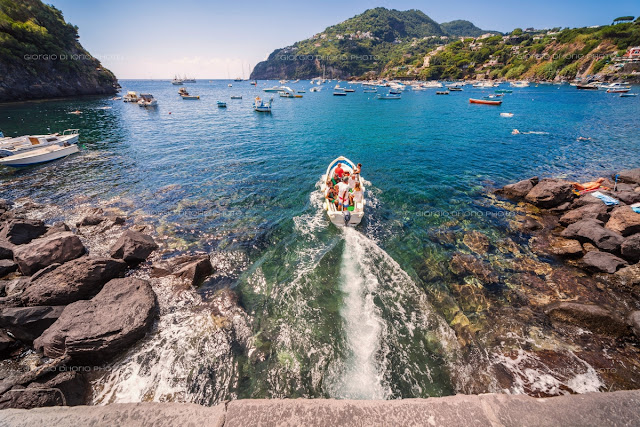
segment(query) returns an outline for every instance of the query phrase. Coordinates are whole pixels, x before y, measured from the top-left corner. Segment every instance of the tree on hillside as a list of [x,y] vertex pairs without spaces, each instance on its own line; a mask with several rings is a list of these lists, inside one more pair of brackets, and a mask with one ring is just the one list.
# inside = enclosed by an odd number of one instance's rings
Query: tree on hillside
[[621,23],[626,22],[630,22],[634,20],[634,16],[622,16],[624,17],[619,17],[615,19],[614,18],[613,24]]
[[511,35],[516,36],[522,35],[523,34],[523,30],[520,28],[515,28],[511,33]]

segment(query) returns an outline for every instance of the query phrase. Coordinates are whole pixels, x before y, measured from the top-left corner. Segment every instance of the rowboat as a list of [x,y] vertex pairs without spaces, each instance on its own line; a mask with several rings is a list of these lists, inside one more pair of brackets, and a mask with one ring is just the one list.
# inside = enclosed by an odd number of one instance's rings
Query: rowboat
[[[364,196],[361,202],[356,202],[354,206],[349,206],[348,210],[344,211],[338,210],[335,205],[325,198],[324,207],[331,222],[338,227],[342,227],[350,225],[358,225],[361,221],[364,215],[365,199]],[[352,173],[356,169],[356,165],[347,158],[340,156],[330,163],[325,174],[322,178],[321,190],[324,196],[328,193],[327,180],[333,178],[335,170],[340,163],[343,170]],[[364,195],[365,190],[362,177],[359,182]]]
[[0,165],[12,167],[24,167],[48,162],[62,158],[70,155],[79,152],[78,146],[75,144],[64,143],[49,146],[6,157],[0,159]]
[[449,91],[463,91],[463,88],[455,86],[456,87],[451,87],[450,86]]
[[581,90],[598,90],[598,86],[594,84],[577,84],[576,87],[576,89]]
[[352,92],[350,93],[355,92],[355,89],[349,88],[344,88],[344,90],[343,88],[344,92],[349,92],[347,93]]
[[233,100],[242,99],[242,96],[240,95],[233,95],[229,98]]
[[21,154],[46,147],[55,145],[74,144],[78,142],[79,134],[78,129],[66,129],[62,135],[58,134],[38,135],[26,136],[11,138],[4,138],[0,139],[0,158],[4,158]]
[[502,100],[490,100],[476,99],[470,98],[469,101],[472,104],[494,105],[498,106],[502,104]]
[[448,90],[446,91],[436,91],[436,95],[449,95],[450,92]]
[[225,102],[221,101],[217,101],[217,106],[220,108],[226,108],[227,106]]
[[333,96],[347,96],[347,94],[345,92],[335,91],[333,92]]
[[607,89],[606,93],[626,93],[630,91],[630,89],[629,88],[625,88],[623,89]]
[[381,95],[383,94],[378,94],[376,98],[380,100],[394,100],[401,99],[401,95],[395,95],[389,94]]
[[639,95],[635,93],[623,93],[619,96],[622,97],[636,97]]
[[500,113],[500,115],[501,117],[510,118],[514,116],[514,114],[512,113]]

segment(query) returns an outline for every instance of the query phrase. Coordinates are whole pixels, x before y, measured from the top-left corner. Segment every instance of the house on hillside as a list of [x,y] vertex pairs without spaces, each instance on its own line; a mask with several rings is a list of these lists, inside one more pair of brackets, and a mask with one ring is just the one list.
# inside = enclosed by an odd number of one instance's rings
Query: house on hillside
[[628,61],[640,61],[640,46],[636,46],[634,47],[630,47],[627,51],[623,56],[623,60]]

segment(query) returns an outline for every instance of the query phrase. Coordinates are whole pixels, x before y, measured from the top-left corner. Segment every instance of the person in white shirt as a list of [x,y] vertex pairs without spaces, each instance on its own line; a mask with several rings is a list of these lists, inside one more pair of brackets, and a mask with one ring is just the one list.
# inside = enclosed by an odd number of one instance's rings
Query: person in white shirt
[[349,205],[349,195],[348,191],[349,187],[348,182],[348,178],[344,177],[342,181],[337,184],[338,190],[338,210],[342,211],[347,209]]
[[358,203],[362,203],[362,202],[364,198],[363,190],[362,190],[360,182],[356,182],[354,188],[354,190],[351,196],[350,195],[351,202],[354,207],[358,207]]
[[348,180],[349,190],[353,190],[356,182],[357,182],[355,175],[351,174],[348,174]]

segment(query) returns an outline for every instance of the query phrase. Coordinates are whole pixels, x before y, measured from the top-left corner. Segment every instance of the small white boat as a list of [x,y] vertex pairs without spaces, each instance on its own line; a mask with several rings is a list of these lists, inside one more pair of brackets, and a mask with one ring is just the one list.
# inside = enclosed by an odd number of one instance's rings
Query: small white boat
[[273,101],[273,98],[266,102],[261,99],[260,97],[256,97],[253,105],[254,111],[259,112],[263,112],[270,113],[271,111],[271,105]]
[[140,94],[138,105],[141,107],[145,107],[147,108],[152,107],[156,107],[157,105],[157,100],[150,94]]
[[523,81],[525,80],[521,81],[511,82],[510,85],[512,87],[520,88],[529,87],[530,83],[527,81]]
[[[332,223],[338,227],[342,227],[350,225],[358,225],[361,221],[364,215],[365,200],[364,196],[361,202],[356,202],[355,206],[351,207],[346,211],[340,211],[336,208],[335,204],[331,203],[325,198],[324,207]],[[340,156],[330,163],[328,167],[325,175],[323,175],[321,189],[323,196],[326,195],[328,189],[326,184],[327,180],[334,176],[334,172],[338,164],[342,165],[342,169],[351,173],[356,169],[356,165],[347,158]],[[364,179],[360,178],[360,183],[364,195],[365,189],[363,183]]]
[[276,93],[282,91],[286,89],[284,86],[274,86],[270,88],[264,88],[263,91],[269,93]]
[[401,99],[401,95],[397,94],[378,94],[376,98],[380,100],[397,100]]
[[310,92],[318,92],[322,89],[319,87],[312,87],[310,90]]
[[136,92],[134,91],[128,91],[126,95],[123,98],[123,102],[138,102],[139,98]]
[[184,80],[180,79],[176,76],[174,76],[174,78],[171,83],[174,85],[182,85],[184,82]]
[[511,118],[515,115],[512,113],[500,113],[500,116],[503,117],[507,118]]
[[334,91],[333,94],[333,96],[347,96],[347,94],[345,92],[341,91]]
[[74,144],[78,142],[79,134],[78,129],[66,129],[62,135],[58,134],[24,136],[12,138],[6,138],[0,139],[0,158],[4,158],[54,145]]
[[70,155],[79,152],[79,147],[75,144],[71,144],[66,143],[62,144],[58,144],[6,157],[0,159],[0,165],[12,167],[24,167],[48,162],[62,158]]

